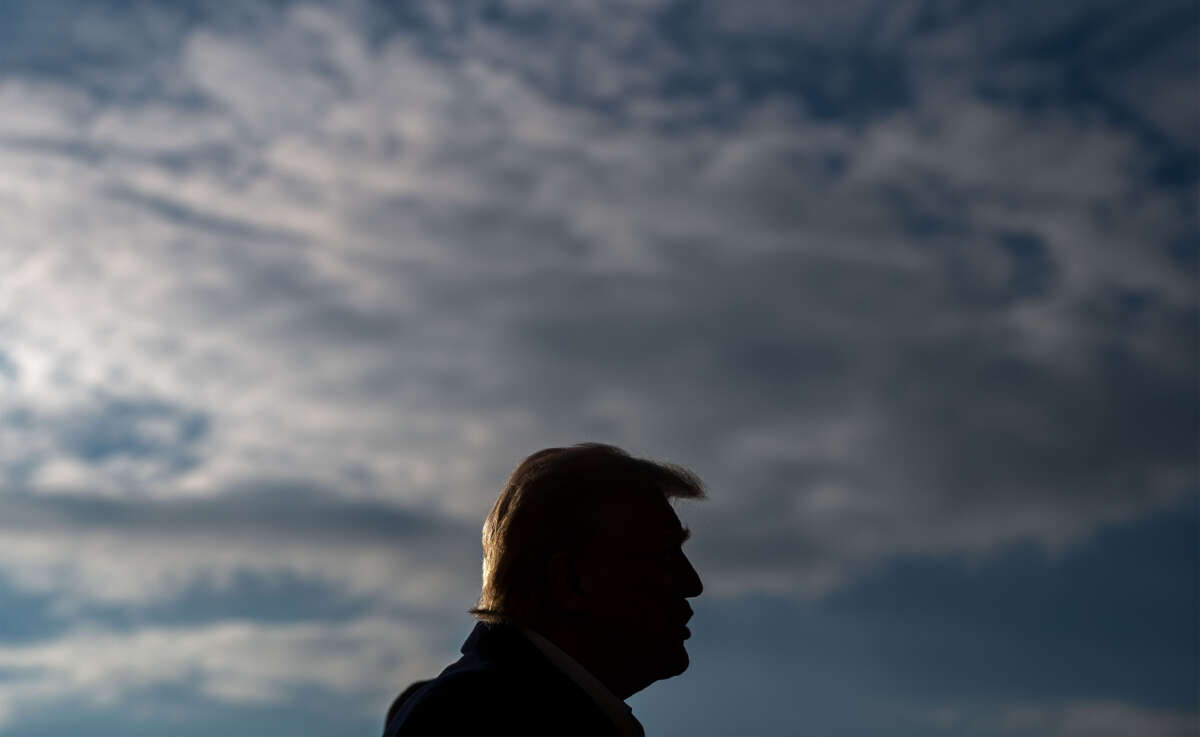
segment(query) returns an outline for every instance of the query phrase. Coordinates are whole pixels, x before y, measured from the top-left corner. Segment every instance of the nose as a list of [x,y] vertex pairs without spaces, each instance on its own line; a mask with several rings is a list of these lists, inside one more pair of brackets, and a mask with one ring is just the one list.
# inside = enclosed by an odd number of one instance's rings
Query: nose
[[703,592],[703,585],[697,572],[686,555],[681,555],[680,558],[681,565],[679,573],[679,583],[680,593],[685,597],[697,597]]

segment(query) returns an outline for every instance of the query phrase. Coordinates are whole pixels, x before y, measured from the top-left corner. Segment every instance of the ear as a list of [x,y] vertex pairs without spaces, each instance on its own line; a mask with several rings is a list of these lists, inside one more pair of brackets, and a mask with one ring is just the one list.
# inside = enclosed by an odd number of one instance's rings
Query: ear
[[586,598],[575,562],[570,554],[564,551],[552,553],[547,565],[547,573],[551,595],[554,601],[558,606],[567,611],[580,611],[586,609]]

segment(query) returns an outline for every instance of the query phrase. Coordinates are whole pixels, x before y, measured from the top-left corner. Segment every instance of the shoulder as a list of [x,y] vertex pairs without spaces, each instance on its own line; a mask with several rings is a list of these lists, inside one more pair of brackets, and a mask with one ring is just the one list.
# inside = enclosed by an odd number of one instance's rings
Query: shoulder
[[492,669],[479,669],[447,673],[434,680],[414,684],[401,695],[390,714],[387,735],[461,735],[484,734],[529,734],[534,726],[538,698],[536,690],[520,688],[520,678],[507,677],[503,672]]
[[384,735],[463,735],[470,734],[521,735],[609,734],[617,731],[588,694],[546,659],[518,630],[504,626],[478,624],[462,647],[463,657],[449,666],[434,680],[414,683],[398,698],[389,713]]

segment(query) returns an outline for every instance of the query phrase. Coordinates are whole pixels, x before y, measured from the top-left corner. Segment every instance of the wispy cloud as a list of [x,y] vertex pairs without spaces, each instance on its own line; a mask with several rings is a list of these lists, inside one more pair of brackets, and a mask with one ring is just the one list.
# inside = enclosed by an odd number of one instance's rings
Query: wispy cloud
[[239,575],[293,577],[326,584],[336,596],[366,598],[381,608],[465,611],[478,587],[478,526],[373,503],[335,501],[308,488],[282,484],[274,488],[238,489],[216,498],[133,503],[84,497],[6,498],[0,505],[4,512],[0,530],[0,548],[11,565],[4,566],[5,578],[26,591],[52,596],[56,606],[66,614],[86,614],[89,607],[117,605],[131,607],[167,602],[202,584],[219,591],[233,586]]
[[502,478],[521,456],[541,446],[597,438],[693,466],[709,481],[712,499],[685,512],[698,532],[693,550],[712,595],[822,596],[896,554],[983,555],[1024,539],[1061,550],[1112,522],[1133,519],[1195,491],[1194,166],[1194,58],[1184,2],[1136,9],[1072,2],[1034,12],[1003,5],[822,2],[799,14],[789,3],[407,4],[397,8],[350,3],[185,13],[140,8],[80,11],[87,22],[63,27],[79,59],[38,62],[35,12],[24,53],[0,57],[0,231],[0,476],[6,484],[0,576],[74,611],[168,601],[200,582],[232,581],[239,572],[307,578],[381,607],[469,605],[477,579],[475,531]]
[[228,621],[192,627],[147,627],[123,632],[83,629],[52,641],[12,646],[0,644],[0,675],[6,683],[0,698],[0,725],[12,723],[26,713],[68,700],[79,708],[112,705],[151,687],[185,685],[215,703],[277,703],[313,686],[362,698],[364,708],[385,700],[393,684],[413,680],[434,669],[443,653],[428,650],[429,635],[406,627],[402,621],[372,617],[341,624],[325,623],[270,625],[246,621]]
[[939,728],[950,728],[968,731],[982,731],[992,734],[1039,734],[1078,737],[1093,735],[1098,737],[1134,734],[1163,737],[1194,734],[1199,723],[1195,714],[1161,709],[1138,708],[1117,702],[1090,701],[1072,703],[1064,706],[1014,705],[993,711],[965,714],[962,710],[950,707],[937,710],[930,715],[930,723]]
[[[133,102],[75,90],[66,82],[11,81],[6,158],[25,248],[11,250],[6,307],[15,415],[8,466],[32,489],[152,496],[213,493],[266,476],[300,479],[349,493],[438,504],[473,520],[510,462],[527,449],[567,437],[603,437],[676,456],[714,459],[707,475],[739,494],[715,495],[711,518],[737,518],[756,542],[714,529],[721,554],[709,556],[719,592],[726,560],[748,560],[765,539],[779,570],[731,574],[729,584],[819,591],[851,565],[902,550],[975,550],[1030,536],[1054,545],[1188,489],[1187,405],[1173,405],[1191,370],[1185,318],[1194,303],[1190,274],[1170,261],[1165,246],[1187,231],[1176,192],[1147,181],[1155,153],[1135,131],[1066,110],[1028,110],[974,96],[967,87],[914,73],[911,104],[854,128],[812,118],[779,94],[731,107],[719,96],[680,99],[678,110],[708,109],[677,129],[592,107],[547,86],[519,38],[477,21],[451,40],[459,55],[436,55],[402,32],[370,45],[356,15],[301,5],[240,33],[195,27],[159,65],[160,82],[178,95]],[[593,37],[598,64],[613,73],[632,44],[663,46],[635,92],[672,109],[660,89],[679,72],[668,42],[628,29]],[[135,425],[95,424],[128,406],[159,407],[204,428],[162,427],[176,439],[150,442]],[[104,452],[80,453],[90,431]],[[552,22],[580,23],[578,7]],[[1095,358],[1107,345],[1122,365]],[[1148,443],[1121,434],[1132,425]]]

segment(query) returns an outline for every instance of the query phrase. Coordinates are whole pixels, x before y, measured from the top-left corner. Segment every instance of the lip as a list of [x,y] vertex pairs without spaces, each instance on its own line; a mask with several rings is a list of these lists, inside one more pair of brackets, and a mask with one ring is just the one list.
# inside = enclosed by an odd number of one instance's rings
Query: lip
[[694,612],[691,608],[685,604],[683,615],[679,622],[680,631],[683,639],[689,639],[691,636],[691,631],[686,625],[689,620],[694,616]]

